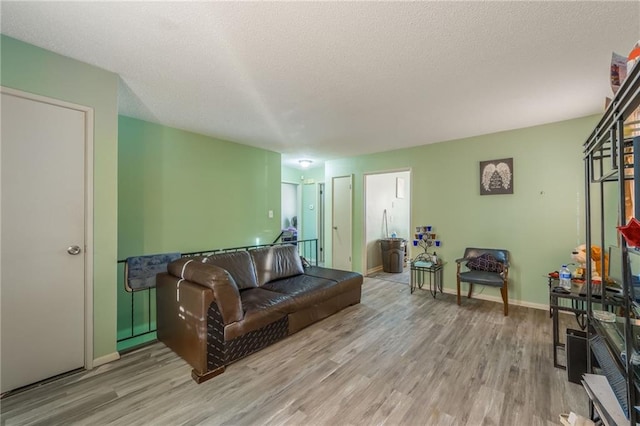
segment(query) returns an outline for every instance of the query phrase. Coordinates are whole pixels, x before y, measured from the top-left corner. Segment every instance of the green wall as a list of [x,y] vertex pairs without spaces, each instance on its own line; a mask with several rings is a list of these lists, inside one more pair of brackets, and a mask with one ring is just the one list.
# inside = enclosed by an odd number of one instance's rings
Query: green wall
[[311,168],[305,170],[286,166],[283,165],[281,168],[282,172],[282,182],[291,183],[301,183],[304,181],[310,182],[312,180],[317,183],[321,183],[324,182],[324,166],[318,166]]
[[[118,131],[118,258],[124,259],[130,256],[170,252],[186,252],[242,246],[273,241],[279,232],[280,200],[280,154],[216,139],[120,115]],[[128,293],[124,291],[122,264],[118,276],[118,337],[123,338],[155,329],[155,293],[151,292]],[[121,350],[154,338],[154,333],[122,342],[117,346]],[[274,210],[274,219],[268,217],[268,210]],[[133,302],[135,315],[130,314]]]
[[281,166],[281,176],[282,182],[289,183],[293,183],[297,184],[301,183],[301,176],[304,174],[303,171],[295,168],[285,166]]
[[[279,232],[281,167],[278,153],[229,142],[128,117],[119,116],[119,148],[118,179],[119,193],[118,254],[119,258],[137,255],[176,251],[185,252],[256,244],[256,237],[263,243],[272,241]],[[275,218],[268,218],[268,210],[273,210]]]
[[116,280],[117,221],[117,98],[118,75],[2,35],[0,39],[1,64],[0,83],[5,86],[94,108],[94,186],[93,190],[94,204],[94,240],[92,249],[94,265],[93,283],[94,301],[94,358],[112,354],[116,349],[116,293],[113,285]]
[[[331,161],[325,164],[326,198],[327,202],[325,236],[330,242],[331,216],[331,178],[337,176],[354,174],[353,270],[363,271],[363,173],[411,167],[412,208],[411,215],[412,226],[430,224],[443,242],[439,254],[448,264],[445,268],[444,282],[446,288],[455,289],[455,259],[461,256],[466,246],[502,248],[510,250],[513,259],[510,273],[510,298],[525,303],[548,304],[546,273],[559,268],[561,263],[569,262],[572,249],[584,241],[584,173],[581,146],[600,116],[590,116],[562,122],[405,149]],[[514,160],[514,195],[479,196],[479,161],[510,157]],[[331,244],[326,245],[326,261],[331,265]],[[498,297],[498,290],[486,288],[483,294]]]

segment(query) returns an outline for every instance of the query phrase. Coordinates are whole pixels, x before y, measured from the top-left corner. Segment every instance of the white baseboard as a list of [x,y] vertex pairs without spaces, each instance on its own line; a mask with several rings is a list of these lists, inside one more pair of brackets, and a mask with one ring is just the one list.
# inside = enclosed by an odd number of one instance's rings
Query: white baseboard
[[[549,311],[549,306],[550,305],[510,299],[509,302],[510,305],[520,306]],[[489,301],[496,302],[502,304],[503,302],[501,297],[482,294],[472,294],[472,298]],[[444,293],[452,294],[456,295],[457,291],[454,289],[443,288]],[[461,297],[466,298],[466,291],[461,293]]]
[[[519,300],[509,299],[509,303],[510,305],[527,307],[535,309],[549,311],[550,308],[548,304],[530,302],[526,301]],[[479,293],[472,294],[472,298],[494,302],[502,304],[503,302],[501,296],[493,296],[485,294]],[[443,288],[443,292],[449,294],[457,295],[457,292],[455,288]],[[381,266],[371,270],[366,273],[369,275],[375,272],[382,270]],[[461,297],[466,298],[467,290],[461,292]]]
[[113,352],[113,353],[102,356],[93,360],[93,368],[97,367],[101,365],[109,363],[117,360],[120,359],[120,354],[117,352]]
[[383,270],[383,266],[381,265],[377,266],[377,267],[367,270],[366,274],[367,276],[381,271]]

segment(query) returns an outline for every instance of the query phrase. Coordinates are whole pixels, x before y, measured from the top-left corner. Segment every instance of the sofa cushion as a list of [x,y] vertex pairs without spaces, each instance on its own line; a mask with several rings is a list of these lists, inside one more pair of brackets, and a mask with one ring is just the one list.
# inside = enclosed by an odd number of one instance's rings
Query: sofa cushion
[[[308,267],[304,274],[269,282],[263,285],[262,288],[291,296],[293,302],[289,308],[290,313],[305,309],[323,302],[328,299],[335,297],[354,289],[360,289],[362,282],[362,275],[353,272],[354,277],[351,277],[351,272],[336,271],[345,277],[344,281],[334,275],[334,279],[323,278],[307,274]],[[325,268],[318,268],[317,272],[320,276]],[[327,270],[327,275],[331,275]]]
[[363,276],[357,272],[338,270],[315,266],[312,266],[305,268],[305,275],[337,281],[341,288],[347,287],[351,288],[355,288],[362,285],[363,280]]
[[308,276],[303,274],[274,281],[264,284],[261,288],[267,289],[274,292],[285,294],[290,296],[292,300],[290,307],[288,307],[289,313],[297,311],[319,303],[327,299],[341,294],[341,289],[337,282],[321,278]]
[[294,311],[293,304],[293,299],[289,295],[275,292],[261,288],[244,289],[240,293],[243,309],[244,307],[244,318],[240,321],[225,326],[224,333],[225,340],[230,340],[247,333],[261,328],[281,318]]
[[304,270],[301,260],[297,252],[297,247],[293,245],[281,245],[276,246],[260,248],[249,251],[254,263],[257,279],[258,286],[261,286],[268,282],[287,277],[303,274]]
[[260,287],[274,292],[286,294],[291,296],[314,290],[327,289],[336,285],[336,281],[329,280],[321,278],[309,276],[304,274],[272,281]]
[[228,271],[234,279],[239,289],[254,288],[258,286],[254,265],[250,255],[247,251],[240,251],[238,252],[232,252],[216,254],[202,258],[202,262],[215,265]]
[[272,291],[264,288],[255,288],[241,291],[240,294],[241,299],[245,313],[250,313],[261,310],[272,310],[287,313],[291,312],[291,298],[289,295]]

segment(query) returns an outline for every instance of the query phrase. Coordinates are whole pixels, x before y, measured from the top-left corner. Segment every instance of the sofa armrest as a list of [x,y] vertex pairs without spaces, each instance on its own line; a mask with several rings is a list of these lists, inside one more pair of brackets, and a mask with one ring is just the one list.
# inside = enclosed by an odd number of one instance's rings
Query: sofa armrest
[[182,280],[167,273],[157,274],[156,287],[157,325],[157,338],[185,360],[201,375],[207,372],[207,316],[208,308],[214,300],[213,290],[192,282]]
[[238,288],[232,276],[224,269],[207,263],[203,263],[197,260],[186,258],[182,258],[168,264],[168,271],[172,276],[186,280],[211,289],[225,325],[242,320],[244,316],[243,309]]

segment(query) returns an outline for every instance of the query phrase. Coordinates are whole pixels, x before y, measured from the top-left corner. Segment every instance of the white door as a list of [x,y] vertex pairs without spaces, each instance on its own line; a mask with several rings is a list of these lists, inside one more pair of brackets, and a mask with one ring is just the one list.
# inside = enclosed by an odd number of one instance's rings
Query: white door
[[332,219],[332,268],[351,271],[352,267],[352,182],[351,176],[333,178],[332,183],[332,204],[333,208]]
[[87,112],[48,103],[43,98],[29,99],[10,91],[3,90],[1,101],[0,163],[1,167],[1,232],[0,284],[1,298],[0,329],[0,389],[4,392],[85,366],[85,142],[88,133]]

